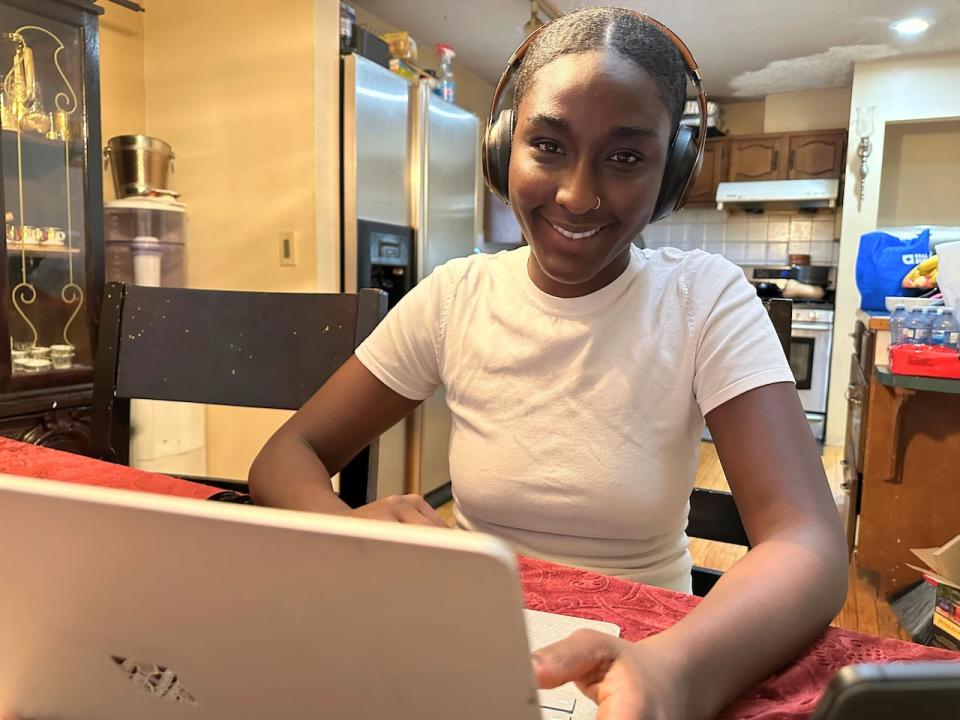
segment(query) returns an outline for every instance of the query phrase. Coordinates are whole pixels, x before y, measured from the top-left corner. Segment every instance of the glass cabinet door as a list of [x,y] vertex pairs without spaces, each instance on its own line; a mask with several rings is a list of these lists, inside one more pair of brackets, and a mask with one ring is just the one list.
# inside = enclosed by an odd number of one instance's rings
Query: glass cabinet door
[[40,375],[54,382],[90,374],[92,366],[92,320],[87,273],[90,234],[87,213],[87,122],[84,98],[84,54],[83,29],[39,12],[35,13],[0,5],[0,72],[2,76],[2,206],[6,229],[4,291],[5,324],[9,336],[11,383]]

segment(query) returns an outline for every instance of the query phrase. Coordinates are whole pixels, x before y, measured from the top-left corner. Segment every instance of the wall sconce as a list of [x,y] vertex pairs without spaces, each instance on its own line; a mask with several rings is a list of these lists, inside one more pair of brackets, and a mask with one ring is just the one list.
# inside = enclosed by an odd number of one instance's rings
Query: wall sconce
[[870,138],[874,130],[874,123],[875,105],[861,106],[856,108],[856,119],[855,130],[860,139],[857,149],[857,154],[860,160],[858,194],[858,212],[861,208],[864,196],[865,180],[868,174],[868,167],[867,160],[871,153],[872,149]]

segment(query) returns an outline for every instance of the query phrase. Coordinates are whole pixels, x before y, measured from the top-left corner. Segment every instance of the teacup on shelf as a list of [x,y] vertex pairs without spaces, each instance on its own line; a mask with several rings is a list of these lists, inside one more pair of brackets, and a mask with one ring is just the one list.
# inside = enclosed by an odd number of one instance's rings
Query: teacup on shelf
[[40,228],[40,240],[43,244],[61,246],[65,245],[66,235],[65,231],[58,227],[49,226]]
[[42,229],[34,226],[24,225],[22,228],[22,242],[25,244],[31,244],[38,245],[42,242],[43,236]]
[[47,347],[39,346],[34,346],[30,351],[30,357],[34,359],[45,360],[49,360],[51,353],[51,348]]
[[72,345],[65,344],[61,345],[52,345],[50,348],[50,358],[55,369],[68,369],[72,367],[75,356],[75,347]]
[[29,358],[18,361],[18,366],[23,368],[23,372],[28,373],[38,373],[48,371],[52,369],[52,364],[50,360],[46,359]]

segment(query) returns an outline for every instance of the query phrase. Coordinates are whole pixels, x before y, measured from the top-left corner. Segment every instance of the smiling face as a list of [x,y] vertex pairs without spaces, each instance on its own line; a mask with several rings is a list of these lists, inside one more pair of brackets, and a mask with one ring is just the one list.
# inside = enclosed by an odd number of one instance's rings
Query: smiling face
[[563,55],[540,68],[519,105],[509,167],[509,192],[511,204],[532,251],[528,269],[532,280],[543,292],[560,297],[578,297],[601,289],[623,272],[629,262],[631,243],[648,223],[657,200],[670,141],[671,120],[650,74],[614,50]]

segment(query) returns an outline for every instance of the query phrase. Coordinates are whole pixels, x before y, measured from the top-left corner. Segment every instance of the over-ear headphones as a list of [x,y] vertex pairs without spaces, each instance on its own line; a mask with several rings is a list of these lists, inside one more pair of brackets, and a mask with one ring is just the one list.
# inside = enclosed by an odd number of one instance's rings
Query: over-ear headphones
[[[680,124],[669,148],[659,195],[650,222],[659,220],[682,208],[702,166],[707,119],[707,102],[702,87],[699,69],[689,49],[677,35],[663,24],[643,14],[628,10],[643,22],[661,31],[677,48],[685,62],[689,77],[697,92],[700,118],[699,128],[696,132],[688,126]],[[529,47],[548,24],[532,32],[512,55],[496,87],[483,141],[482,157],[484,175],[488,188],[508,205],[508,177],[512,137],[514,126],[513,95],[516,73]]]

